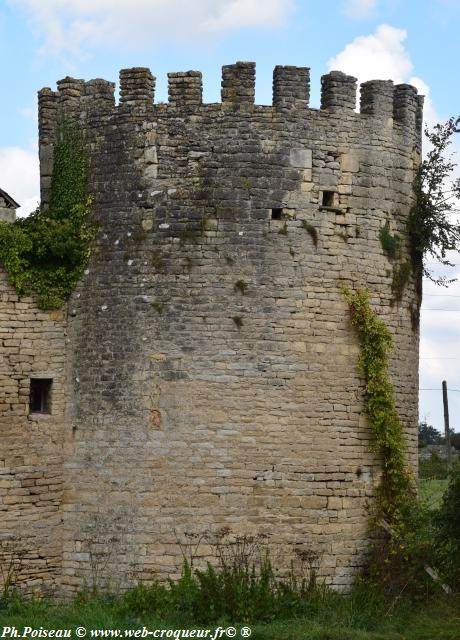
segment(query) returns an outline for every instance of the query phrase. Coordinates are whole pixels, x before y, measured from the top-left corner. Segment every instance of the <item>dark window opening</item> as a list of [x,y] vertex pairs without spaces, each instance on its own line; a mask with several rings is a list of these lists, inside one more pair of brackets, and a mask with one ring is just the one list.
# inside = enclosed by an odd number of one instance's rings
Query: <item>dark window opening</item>
[[323,191],[322,196],[322,206],[327,207],[333,207],[334,205],[334,199],[335,193],[332,191]]
[[30,413],[51,413],[51,395],[52,379],[31,379],[30,384],[30,394],[29,405]]
[[283,209],[281,208],[273,208],[271,211],[271,219],[276,220],[280,220],[282,219]]

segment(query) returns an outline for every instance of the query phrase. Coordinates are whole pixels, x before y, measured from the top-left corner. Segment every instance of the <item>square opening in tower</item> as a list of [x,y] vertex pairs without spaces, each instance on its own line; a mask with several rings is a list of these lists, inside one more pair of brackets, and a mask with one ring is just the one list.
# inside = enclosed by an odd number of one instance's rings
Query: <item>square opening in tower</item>
[[48,378],[35,378],[37,379],[30,379],[29,413],[45,413],[47,414],[51,413],[51,397],[52,379]]
[[271,219],[274,220],[281,220],[283,216],[283,209],[281,208],[272,208],[271,211]]
[[322,206],[327,207],[334,207],[335,205],[335,192],[333,191],[323,191],[322,194]]

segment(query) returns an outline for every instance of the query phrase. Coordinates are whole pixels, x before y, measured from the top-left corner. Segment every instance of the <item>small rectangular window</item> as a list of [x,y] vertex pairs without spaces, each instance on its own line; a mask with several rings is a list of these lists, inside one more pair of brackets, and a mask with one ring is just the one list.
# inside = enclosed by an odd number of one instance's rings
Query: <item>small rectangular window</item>
[[52,379],[30,379],[30,386],[29,411],[31,413],[51,413],[51,395]]
[[335,201],[335,192],[331,191],[323,191],[322,196],[322,206],[327,207],[334,207]]
[[281,220],[283,215],[283,209],[281,208],[275,208],[271,209],[271,219],[276,220]]

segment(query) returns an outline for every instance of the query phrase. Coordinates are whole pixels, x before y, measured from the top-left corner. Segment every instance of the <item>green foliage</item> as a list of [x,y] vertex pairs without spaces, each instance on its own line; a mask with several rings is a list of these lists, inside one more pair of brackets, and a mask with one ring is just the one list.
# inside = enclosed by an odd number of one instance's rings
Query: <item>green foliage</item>
[[390,332],[384,323],[370,307],[368,291],[359,290],[354,292],[344,288],[344,293],[349,305],[352,324],[357,328],[361,345],[361,352],[359,358],[359,366],[364,376],[366,391],[366,410],[374,437],[373,448],[381,455],[382,471],[382,480],[377,493],[376,508],[376,517],[385,519],[392,527],[402,522],[404,511],[414,496],[415,490],[413,480],[406,466],[405,457],[405,442],[396,406],[393,386],[389,374],[388,356],[392,348],[392,338]]
[[430,458],[419,460],[419,478],[424,479],[434,479],[443,480],[447,478],[448,472],[447,460],[441,458],[435,453],[433,453]]
[[439,508],[441,504],[443,495],[447,487],[447,479],[424,479],[419,477],[418,486],[418,495],[420,500],[432,511],[433,511]]
[[451,446],[455,446],[455,449],[460,450],[460,432],[454,432],[451,430],[450,438]]
[[460,118],[450,118],[445,124],[436,124],[432,131],[424,130],[432,148],[419,166],[414,182],[415,201],[410,213],[408,225],[411,242],[412,259],[416,270],[438,284],[446,284],[450,281],[445,278],[434,278],[425,261],[428,254],[443,264],[452,266],[446,256],[448,251],[460,249],[460,224],[453,222],[451,215],[455,210],[455,200],[460,197],[460,178],[451,181],[451,174],[456,165],[452,161],[452,154],[448,155],[448,149],[451,144],[453,135],[459,132]]
[[193,568],[202,536],[186,536],[188,542],[180,546],[185,558],[179,579],[137,585],[118,597],[85,590],[72,602],[57,602],[42,600],[27,600],[17,593],[6,601],[0,601],[0,624],[17,627],[20,634],[25,625],[35,628],[74,628],[83,626],[89,629],[171,629],[168,635],[173,636],[173,630],[236,626],[236,637],[241,637],[240,627],[249,625],[254,639],[302,638],[309,640],[391,640],[397,638],[415,639],[458,640],[458,611],[454,600],[438,596],[422,599],[423,606],[415,607],[405,588],[389,599],[367,581],[358,579],[350,594],[342,595],[316,583],[316,569],[319,558],[311,549],[294,550],[290,572],[279,575],[270,561],[266,536],[232,536],[228,528],[205,540],[212,546],[217,563],[201,570]]
[[394,259],[398,257],[400,250],[400,239],[397,234],[391,235],[389,221],[386,221],[385,225],[380,229],[379,236],[380,241],[382,248],[386,254],[389,258]]
[[184,561],[181,575],[178,581],[169,580],[167,584],[154,583],[150,586],[139,585],[125,594],[124,602],[130,612],[140,615],[151,613],[162,618],[175,618],[184,623],[212,624],[220,620],[248,623],[288,618],[299,614],[306,610],[309,600],[319,593],[313,568],[318,556],[310,551],[297,552],[291,572],[284,578],[277,578],[273,569],[268,550],[263,545],[263,536],[237,536],[232,542],[228,537],[228,532],[225,528],[213,545],[219,563],[216,567],[208,563],[205,570],[193,569],[193,558]]
[[50,209],[53,213],[53,219],[68,218],[74,206],[85,203],[87,192],[88,155],[77,128],[63,123],[58,134],[58,140],[54,150],[53,169],[51,184]]
[[[349,595],[343,595],[324,588],[318,588],[303,599],[299,608],[294,608],[266,621],[256,619],[250,623],[251,639],[258,640],[302,639],[311,640],[458,640],[458,598],[439,596],[424,600],[416,606],[402,594],[399,598],[389,601],[365,584],[358,584]],[[203,624],[193,620],[186,622],[179,603],[177,610],[169,607],[169,599],[162,601],[165,591],[162,584],[156,592],[152,586],[138,586],[121,597],[99,596],[85,592],[72,601],[55,601],[44,599],[26,599],[18,597],[4,607],[0,606],[0,624],[17,628],[20,637],[25,626],[48,629],[72,629],[75,638],[75,628],[83,626],[87,629],[102,630],[121,630],[120,634],[132,637],[135,630],[141,636],[143,626],[147,630],[166,629],[172,638],[175,630],[235,626],[237,639],[243,637],[237,620],[215,620],[211,623]]]
[[[427,564],[435,567],[449,584],[455,588],[460,587],[460,461],[454,468],[439,513],[433,512],[433,506],[415,499],[415,489],[412,477],[405,465],[404,439],[400,422],[396,409],[393,387],[388,373],[388,356],[392,346],[391,333],[371,308],[367,291],[352,292],[346,288],[344,292],[350,308],[352,324],[358,329],[361,345],[359,364],[366,383],[366,410],[374,435],[374,448],[380,452],[382,467],[382,478],[376,496],[372,520],[374,540],[370,550],[369,567],[371,584],[377,584],[381,592],[398,599],[403,591],[410,597],[426,597],[440,588],[438,583],[433,582],[424,570]],[[433,429],[422,423],[420,429],[425,436],[434,437]],[[423,462],[420,469],[423,475]]]
[[64,127],[55,148],[50,207],[49,210],[37,210],[28,217],[17,220],[13,223],[0,223],[0,260],[8,274],[9,282],[13,285],[20,296],[32,293],[36,294],[39,307],[43,309],[59,308],[71,294],[88,261],[90,253],[90,243],[95,233],[95,226],[89,222],[91,199],[86,193],[87,165],[86,153],[74,130]]
[[394,266],[393,271],[393,275],[391,287],[394,299],[399,302],[402,298],[405,287],[409,279],[411,272],[411,264],[408,262],[403,262]]
[[280,228],[278,231],[278,234],[281,235],[286,235],[288,234],[287,223],[288,222],[284,222],[284,223]]
[[438,563],[441,568],[444,578],[453,589],[460,590],[460,460],[457,460],[451,469],[448,486],[444,494],[442,503],[439,511],[436,517],[437,530],[435,539],[437,546]]
[[426,420],[419,422],[418,429],[418,442],[421,447],[431,444],[441,444],[443,440],[443,437],[441,433],[431,425],[428,424]]
[[414,480],[406,465],[404,435],[397,411],[393,386],[390,378],[388,359],[392,346],[392,337],[387,327],[370,307],[368,291],[355,291],[344,290],[350,308],[352,324],[357,328],[361,344],[359,366],[363,374],[366,388],[366,410],[373,433],[373,447],[380,455],[382,471],[381,481],[376,493],[370,523],[373,540],[369,555],[369,577],[371,584],[387,596],[396,597],[405,590],[410,597],[424,597],[436,588],[424,570],[424,566],[433,556],[433,525],[430,510],[416,500]]

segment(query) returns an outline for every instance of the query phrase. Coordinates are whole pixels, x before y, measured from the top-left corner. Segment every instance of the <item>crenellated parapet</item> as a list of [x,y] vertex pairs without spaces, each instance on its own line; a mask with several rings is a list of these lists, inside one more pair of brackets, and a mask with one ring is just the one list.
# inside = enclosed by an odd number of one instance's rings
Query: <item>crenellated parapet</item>
[[197,109],[202,103],[202,76],[201,72],[195,71],[186,71],[188,72],[168,73],[168,87],[169,105],[173,108],[181,110],[187,110],[192,111]]
[[146,112],[152,108],[154,98],[156,79],[147,68],[135,67],[137,68],[124,69],[120,71],[120,108],[130,109],[134,112]]
[[372,137],[383,127],[386,135],[402,136],[420,150],[423,113],[423,97],[419,96],[415,87],[405,84],[393,85],[392,80],[372,80],[361,84],[359,107],[357,112],[357,79],[340,71],[332,71],[321,78],[321,110],[309,108],[310,88],[310,71],[308,67],[276,66],[273,73],[272,107],[255,105],[256,63],[240,61],[222,68],[221,106],[203,104],[203,85],[202,74],[196,70],[168,73],[168,103],[155,105],[155,89],[156,79],[148,68],[138,67],[120,70],[119,83],[119,104],[115,104],[115,83],[99,79],[88,81],[67,77],[57,82],[57,92],[45,87],[39,93],[39,117],[42,203],[48,203],[53,157],[53,147],[59,124],[67,120],[75,122],[88,131],[96,129],[112,118],[122,117],[125,123],[132,119],[134,124],[166,117],[170,113],[186,117],[195,114],[218,119],[226,114],[239,114],[249,122],[253,118],[289,118],[289,121],[309,122],[316,128],[315,119],[320,115],[324,125],[331,117],[331,126],[359,127],[362,140]]
[[400,84],[395,86],[394,95],[394,116],[395,120],[400,122],[410,129],[416,129],[419,125],[418,123],[422,118],[423,98],[421,101],[422,96],[418,96],[416,87],[406,84]]
[[[121,70],[119,104],[115,107],[114,94],[114,83],[98,79],[87,81],[67,77],[57,83],[57,91],[46,88],[39,92],[39,115],[40,131],[44,144],[53,137],[58,110],[81,119],[91,114],[103,116],[118,111],[140,115],[154,112],[155,87],[156,79],[148,68],[135,67]],[[392,119],[415,134],[419,135],[422,117],[423,97],[419,96],[415,87],[405,84],[393,85],[393,81],[373,80],[363,83],[360,88],[359,112],[356,111],[357,99],[357,79],[340,71],[332,71],[321,78],[321,111],[335,115],[375,117],[378,121]],[[310,91],[310,71],[308,67],[276,66],[273,73],[273,92],[272,107],[258,106],[254,104],[256,71],[254,62],[238,62],[222,67],[221,105],[223,110],[235,110],[250,113],[255,109],[273,109],[275,113],[288,113],[302,117],[308,116]],[[198,71],[168,73],[168,103],[161,106],[190,113],[204,111],[210,105],[202,104],[203,87],[202,74]]]
[[384,119],[393,118],[394,86],[392,81],[373,80],[361,84],[360,109],[360,113],[376,116]]
[[308,107],[310,94],[310,69],[306,67],[284,66],[276,66],[273,73],[273,105],[277,111],[297,109],[304,109]]
[[233,65],[227,65],[222,67],[222,89],[221,94],[223,107],[227,108],[242,109],[250,109],[254,106],[255,90],[255,63],[251,62],[238,62]]
[[356,103],[356,87],[357,79],[339,71],[332,71],[328,74],[321,77],[321,109],[331,112],[348,111],[354,111]]

